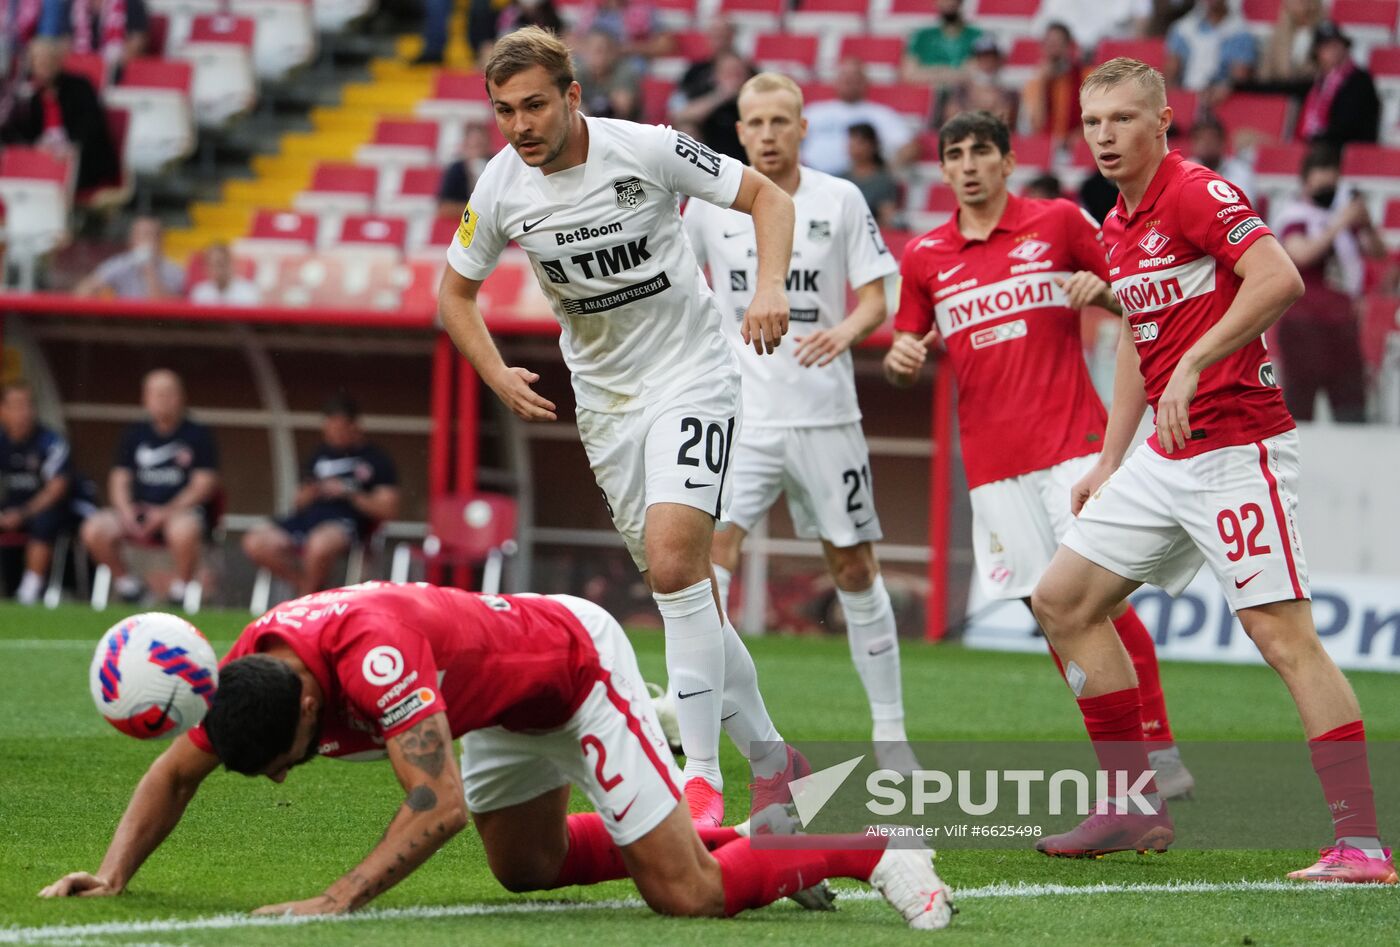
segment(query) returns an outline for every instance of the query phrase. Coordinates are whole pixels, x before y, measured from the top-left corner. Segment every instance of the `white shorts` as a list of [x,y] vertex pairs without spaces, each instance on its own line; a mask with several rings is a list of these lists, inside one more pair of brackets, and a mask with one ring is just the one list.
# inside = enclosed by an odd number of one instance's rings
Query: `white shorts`
[[1297,485],[1300,469],[1297,432],[1290,431],[1256,443],[1227,447],[1179,460],[1165,458],[1146,445],[1141,445],[1086,504],[1064,541],[1065,546],[1117,575],[1161,587],[1173,596],[1180,594],[1205,562],[1213,571],[1233,611],[1261,604],[1310,598],[1306,565],[1297,527]]
[[1040,470],[978,486],[970,491],[975,567],[983,591],[992,599],[1028,599],[1074,520],[1070,510],[1070,488],[1098,462],[1098,454],[1089,454]]
[[730,452],[740,433],[740,388],[736,372],[733,382],[709,379],[665,393],[643,409],[623,414],[576,410],[578,430],[596,480],[605,497],[613,521],[640,571],[646,571],[645,534],[646,510],[653,504],[665,502],[682,504],[709,512],[716,520],[724,519],[729,504]]
[[474,812],[489,812],[520,804],[571,783],[583,791],[602,818],[615,844],[631,845],[662,822],[679,803],[682,779],[664,737],[630,644],[618,622],[598,605],[568,595],[548,596],[573,611],[591,635],[607,677],[595,684],[589,696],[562,728],[544,733],[524,733],[496,727],[468,732],[462,739],[462,774],[468,808]]
[[859,422],[827,427],[779,428],[749,428],[734,448],[731,476],[734,491],[728,519],[746,531],[752,530],[781,494],[785,494],[797,536],[806,539],[820,538],[841,549],[883,538],[873,499],[868,450]]

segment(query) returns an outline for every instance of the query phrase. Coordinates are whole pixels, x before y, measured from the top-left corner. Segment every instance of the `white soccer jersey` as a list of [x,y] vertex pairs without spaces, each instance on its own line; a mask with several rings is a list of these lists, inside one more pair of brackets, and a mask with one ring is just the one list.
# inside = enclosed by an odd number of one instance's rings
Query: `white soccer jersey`
[[756,427],[808,427],[851,423],[861,419],[849,351],[824,368],[800,366],[793,338],[840,323],[847,314],[848,290],[896,273],[899,266],[885,245],[861,192],[851,182],[802,166],[795,198],[796,222],[791,268],[786,281],[791,326],[782,346],[772,355],[759,356],[740,336],[741,320],[752,298],[757,278],[756,242],[752,220],[746,215],[700,202],[690,202],[684,215],[685,232],[701,264],[709,266],[713,287],[724,315],[724,331],[736,350],[742,370],[744,424]]
[[505,148],[491,160],[477,184],[447,256],[449,264],[466,279],[482,280],[491,272],[509,240],[523,248],[562,328],[561,351],[572,373],[578,406],[594,411],[625,412],[642,408],[649,393],[703,376],[737,375],[733,355],[721,336],[719,311],[681,228],[677,194],[684,194],[728,207],[737,196],[744,166],[669,128],[587,116],[588,156],[584,165],[547,175],[523,162],[513,148]]

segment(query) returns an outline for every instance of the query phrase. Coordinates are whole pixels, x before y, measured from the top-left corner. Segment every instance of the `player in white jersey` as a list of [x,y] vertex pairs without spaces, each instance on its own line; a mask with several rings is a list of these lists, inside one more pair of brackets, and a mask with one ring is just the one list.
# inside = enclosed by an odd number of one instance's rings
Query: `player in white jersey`
[[[738,565],[742,540],[784,492],[798,536],[819,539],[846,618],[851,652],[870,704],[877,755],[885,766],[910,768],[901,695],[900,664],[894,615],[872,545],[882,535],[872,496],[868,450],[861,428],[850,349],[886,319],[885,279],[899,270],[859,190],[849,182],[798,164],[806,127],[801,89],[788,77],[769,72],[752,77],[740,91],[738,132],[752,166],[793,196],[796,209],[793,259],[787,282],[794,345],[762,359],[749,350],[739,331],[754,296],[755,235],[751,221],[740,213],[693,200],[684,213],[685,230],[700,263],[706,266],[743,374],[743,439],[734,448],[731,465],[734,492],[729,527],[716,532],[712,555],[722,603],[727,606],[731,575]],[[847,313],[848,285],[857,295],[856,307]]]
[[[537,374],[505,364],[484,323],[475,297],[509,240],[523,248],[562,328],[561,349],[573,378],[579,432],[610,513],[639,569],[646,575],[665,623],[667,668],[686,756],[686,795],[696,816],[717,825],[724,811],[717,751],[722,711],[741,750],[780,742],[758,692],[752,659],[718,605],[709,563],[710,538],[727,505],[729,454],[739,432],[740,377],[734,354],[720,332],[720,314],[681,228],[677,198],[682,194],[752,213],[758,234],[758,292],[744,322],[744,336],[759,352],[772,353],[787,328],[788,306],[783,287],[791,250],[792,200],[769,180],[672,129],[582,116],[568,48],[550,33],[527,27],[498,41],[484,71],[498,126],[511,145],[493,158],[479,179],[449,252],[439,302],[444,327],[484,381],[516,415],[528,421],[555,420],[554,404],[530,388]],[[755,773],[777,779],[789,766],[783,752],[776,773]]]

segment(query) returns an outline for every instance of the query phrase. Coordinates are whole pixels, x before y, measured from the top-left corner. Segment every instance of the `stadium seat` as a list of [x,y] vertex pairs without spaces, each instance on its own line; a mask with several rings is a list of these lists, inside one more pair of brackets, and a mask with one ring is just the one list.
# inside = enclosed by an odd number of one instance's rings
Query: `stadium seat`
[[379,118],[370,141],[356,150],[355,159],[358,164],[375,166],[380,169],[377,200],[382,200],[399,191],[401,179],[405,168],[435,163],[439,152],[440,125],[436,122],[425,119],[401,118]]
[[1330,15],[1352,39],[1367,47],[1394,42],[1400,23],[1400,0],[1333,0]]
[[1261,146],[1257,150],[1254,164],[1255,176],[1260,194],[1268,196],[1274,203],[1297,192],[1299,186],[1299,170],[1307,149],[1306,144],[1295,142]]
[[861,35],[847,35],[842,37],[836,58],[837,62],[850,58],[857,59],[864,64],[867,76],[874,82],[887,83],[898,81],[905,41],[900,37],[865,34]]
[[829,74],[839,59],[838,46],[845,37],[861,35],[867,33],[867,0],[803,0],[786,14],[786,29],[793,33],[817,36],[820,41],[817,70]]
[[378,195],[378,168],[339,162],[322,162],[314,169],[310,187],[296,195],[292,203],[297,211],[319,215],[318,245],[327,245],[340,232],[340,220],[350,214],[370,214]]
[[[215,563],[223,544],[223,521],[227,500],[224,490],[219,489],[209,500],[206,506],[210,522],[209,531],[205,538],[202,560],[199,570],[187,584],[180,606],[187,614],[198,614],[203,602],[205,578],[215,573]],[[108,604],[112,583],[111,568],[104,564],[97,564],[93,571],[90,604],[94,610],[105,610]],[[129,553],[166,556],[166,547],[158,538],[129,540]]]
[[1041,59],[1041,41],[1036,37],[1021,37],[1013,41],[1006,53],[1002,71],[1002,77],[1007,87],[1019,89],[1037,73]]
[[913,229],[918,233],[922,233],[944,224],[956,214],[958,207],[956,197],[952,189],[940,181],[934,181],[929,186],[925,194],[920,208],[907,214]]
[[676,89],[676,82],[648,75],[642,78],[642,99],[643,121],[655,124],[669,124],[668,110],[670,100]]
[[253,18],[257,24],[253,49],[255,71],[259,79],[277,81],[286,77],[292,70],[309,63],[315,58],[317,46],[310,0],[230,0],[229,9],[232,14]]
[[1267,36],[1277,21],[1283,0],[1243,0],[1240,11],[1243,18],[1254,33],[1260,36]]
[[394,551],[391,568],[391,582],[408,581],[412,561],[417,558],[429,566],[482,567],[481,591],[489,594],[500,591],[504,559],[516,551],[517,502],[504,494],[474,493],[440,497],[429,502],[428,533],[421,547],[401,543]]
[[148,47],[147,54],[153,56],[169,56],[179,49],[188,38],[192,21],[196,16],[219,14],[225,9],[223,0],[147,0],[147,5],[153,15],[157,14],[165,19],[165,28],[161,45]]
[[1344,149],[1342,157],[1342,176],[1366,193],[1380,195],[1385,198],[1400,197],[1400,148],[1383,145],[1353,143]]
[[1381,140],[1387,144],[1400,145],[1400,44],[1374,48],[1370,54],[1369,69],[1373,76],[1382,103],[1381,128]]
[[[378,557],[382,552],[384,538],[380,523],[376,522],[371,528],[367,540],[362,538],[359,533],[352,534],[345,555],[345,571],[344,586],[353,586],[365,581],[366,563],[371,556]],[[268,611],[271,604],[273,581],[272,571],[263,566],[255,573],[249,608],[252,614],[261,615]],[[301,556],[302,550],[298,546],[296,553]]]
[[[1003,41],[1033,35],[1033,21],[1039,10],[1041,0],[978,0],[975,13],[970,17],[971,21],[981,28],[992,32]],[[932,21],[932,10],[926,2],[924,8],[929,10],[929,20]],[[899,6],[900,0],[896,0],[895,6]]]
[[647,76],[674,81],[679,79],[692,64],[708,59],[712,53],[709,39],[705,31],[683,30],[673,34],[673,48],[670,55],[653,59]]
[[21,146],[9,146],[0,152],[0,201],[5,208],[4,231],[8,255],[25,269],[21,277],[22,288],[33,289],[33,268],[36,260],[66,241],[68,233],[68,217],[75,170],[72,162],[55,158],[45,151]]
[[786,5],[785,0],[720,0],[720,14],[741,30],[760,33],[779,31],[783,25],[783,16]]
[[[1168,104],[1173,110],[1173,124],[1169,134],[1176,135],[1189,133],[1198,116],[1199,104],[1199,95],[1194,91],[1176,88],[1168,89]],[[1227,126],[1227,133],[1231,130]]]
[[1388,245],[1393,247],[1400,246],[1400,198],[1393,198],[1386,202],[1382,218],[1381,229]]
[[107,105],[127,109],[131,117],[125,158],[137,174],[159,173],[167,164],[188,157],[195,148],[195,131],[190,103],[193,69],[188,62],[140,58],[128,61],[119,84],[108,87],[103,97]]
[[402,217],[408,220],[407,246],[414,247],[421,245],[428,236],[437,213],[438,200],[437,194],[443,171],[434,164],[415,167],[402,169],[396,189],[381,196],[378,202],[378,212],[386,215]]
[[342,220],[337,238],[329,250],[338,254],[365,255],[380,256],[396,260],[401,257],[406,244],[407,222],[403,217],[374,215],[349,215]]
[[887,106],[902,115],[918,128],[925,127],[930,119],[934,100],[934,90],[926,85],[907,83],[900,83],[881,85],[872,83],[868,89],[867,96],[870,100]]
[[95,90],[100,96],[107,84],[108,72],[107,64],[101,55],[96,53],[78,53],[70,52],[65,55],[62,64],[62,71],[86,78],[92,85]]
[[343,32],[349,24],[373,12],[377,5],[376,0],[312,0],[314,23],[318,32],[326,34],[337,34]]
[[759,69],[780,72],[788,75],[800,82],[812,76],[816,68],[819,42],[818,37],[780,33],[759,34],[755,40],[752,58]]
[[433,88],[428,97],[418,103],[415,110],[417,115],[443,122],[462,123],[480,121],[493,121],[491,102],[481,73],[442,70],[435,75]]
[[1100,42],[1093,58],[1096,63],[1119,57],[1126,57],[1140,60],[1160,70],[1165,67],[1167,53],[1165,41],[1160,39],[1106,39]]
[[1364,361],[1373,371],[1380,366],[1391,338],[1400,332],[1400,301],[1394,297],[1376,294],[1365,298],[1362,305],[1361,344]]
[[659,27],[666,31],[674,31],[690,29],[696,23],[697,0],[656,0],[652,5]]
[[418,245],[410,243],[410,252],[415,253],[422,251],[430,252],[436,260],[440,262],[447,246],[455,238],[460,222],[457,218],[437,217],[432,220],[426,239]]
[[235,241],[234,250],[236,254],[259,257],[309,253],[314,249],[316,244],[318,221],[315,215],[294,213],[286,211],[260,210],[255,213],[247,235]]
[[258,285],[266,304],[298,308],[313,307],[335,308],[349,311],[399,311],[407,289],[409,270],[393,255],[315,253],[306,255],[288,255],[260,261]]
[[[46,608],[51,609],[55,608],[61,603],[63,586],[69,552],[73,539],[72,530],[64,530],[54,537],[48,578],[42,600]],[[31,539],[27,533],[20,531],[0,532],[0,549],[23,549]]]
[[253,47],[256,25],[252,18],[220,15],[200,15],[192,20],[189,38],[175,54],[176,58],[189,62],[193,67],[192,108],[201,127],[223,126],[229,119],[250,109],[257,100],[256,80],[253,69]]
[[1256,141],[1260,144],[1286,141],[1286,134],[1293,103],[1287,96],[1246,93],[1233,93],[1214,109],[1215,116],[1228,130],[1233,150],[1238,151]]
[[[881,10],[872,7],[869,13],[868,29],[871,33],[898,36],[906,39],[918,30],[936,24],[937,17],[934,5],[927,0],[887,0],[885,9]],[[972,18],[980,26],[984,26],[977,14],[972,14]]]

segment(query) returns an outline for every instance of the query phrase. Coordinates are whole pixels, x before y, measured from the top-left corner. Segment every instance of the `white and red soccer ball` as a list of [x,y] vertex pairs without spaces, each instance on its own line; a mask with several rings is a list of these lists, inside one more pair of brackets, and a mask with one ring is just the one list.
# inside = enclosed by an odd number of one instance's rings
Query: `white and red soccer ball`
[[117,729],[140,740],[174,736],[197,725],[207,711],[217,686],[218,663],[215,651],[197,628],[175,615],[154,612],[130,616],[109,629],[99,643],[90,668],[90,686],[93,699],[101,715]]

